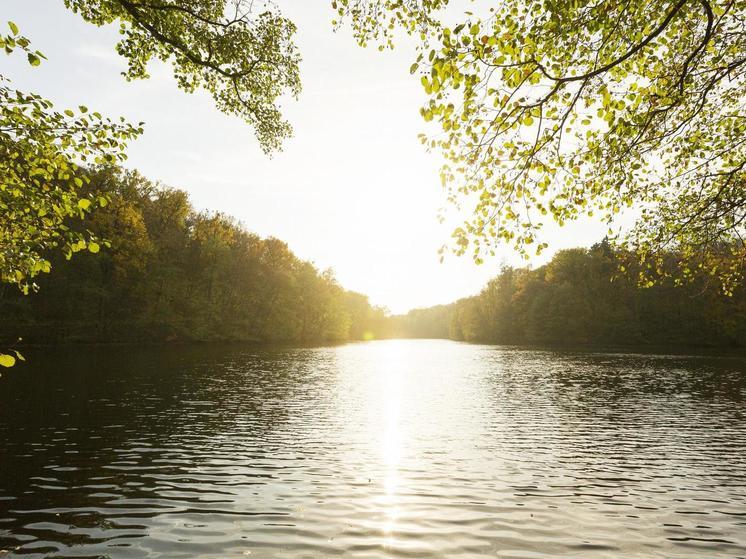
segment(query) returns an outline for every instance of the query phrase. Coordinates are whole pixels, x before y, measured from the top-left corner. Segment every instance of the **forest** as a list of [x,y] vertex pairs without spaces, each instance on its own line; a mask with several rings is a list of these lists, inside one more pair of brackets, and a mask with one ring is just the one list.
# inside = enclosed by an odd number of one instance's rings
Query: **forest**
[[[104,115],[83,105],[58,109],[44,95],[16,88],[4,69],[0,77],[0,337],[9,352],[18,340],[50,342],[81,341],[252,340],[327,341],[397,336],[420,336],[503,343],[553,343],[739,345],[746,343],[743,282],[746,257],[746,131],[742,112],[746,68],[743,5],[731,2],[503,3],[488,14],[440,18],[449,0],[391,2],[340,0],[333,2],[334,28],[347,27],[359,45],[392,50],[398,31],[411,35],[416,45],[410,72],[421,84],[426,97],[419,114],[431,127],[419,139],[445,162],[440,173],[447,203],[463,214],[445,251],[470,256],[478,263],[506,247],[529,260],[550,246],[543,225],[592,218],[614,225],[627,209],[638,212],[633,227],[592,248],[561,251],[546,265],[536,269],[504,269],[479,295],[394,318],[337,284],[333,275],[297,258],[281,240],[254,236],[228,216],[193,210],[184,191],[163,188],[117,166],[125,163],[129,144],[144,133],[144,123]],[[148,79],[151,60],[169,61],[177,88],[208,93],[218,111],[246,122],[264,153],[276,153],[293,133],[279,100],[298,97],[302,89],[295,23],[275,7],[247,0],[135,3],[123,0],[64,0],[65,7],[93,26],[118,25],[121,38],[113,50],[126,62],[126,80]],[[43,68],[48,60],[15,22],[8,21],[0,41],[2,52]],[[0,366],[13,366],[15,356],[0,352]]]
[[330,271],[320,271],[312,264],[293,255],[286,243],[274,238],[261,238],[249,232],[227,215],[195,211],[185,191],[159,186],[136,173],[109,166],[90,172],[84,194],[86,200],[97,200],[97,209],[83,220],[69,220],[69,226],[93,241],[73,246],[72,258],[56,253],[50,256],[52,273],[38,277],[37,293],[24,294],[16,284],[0,283],[0,336],[8,345],[20,338],[31,343],[210,341],[338,341],[368,338],[384,319],[384,310],[372,307],[364,295],[342,289]]
[[[646,345],[746,347],[746,291],[742,285],[731,294],[724,294],[719,283],[704,271],[693,272],[692,277],[683,284],[665,276],[666,269],[660,270],[662,277],[652,284],[640,284],[627,256],[604,241],[588,249],[580,248],[559,251],[548,264],[532,270],[506,267],[477,295],[446,305],[413,310],[407,314],[391,318],[390,334],[399,337],[428,338],[447,338],[472,342],[507,344],[545,344],[615,346],[642,346]],[[677,254],[667,254],[664,266],[675,269]]]
[[[38,277],[37,293],[25,294],[15,284],[0,285],[0,336],[7,345],[19,340],[30,343],[244,341],[332,342],[381,338],[442,338],[472,342],[504,344],[580,344],[612,346],[663,345],[737,347],[746,346],[746,290],[741,286],[724,295],[721,284],[701,269],[684,283],[668,276],[663,268],[657,281],[641,285],[632,254],[622,252],[605,240],[590,247],[559,251],[547,264],[536,269],[504,267],[478,295],[397,316],[370,304],[367,297],[339,286],[331,270],[322,271],[295,256],[284,241],[256,236],[227,215],[194,210],[186,192],[156,184],[135,172],[108,165],[89,172],[83,194],[99,206],[82,220],[70,220],[70,227],[89,240],[65,254],[50,255],[52,272]],[[663,265],[675,270],[677,256],[671,252]]]

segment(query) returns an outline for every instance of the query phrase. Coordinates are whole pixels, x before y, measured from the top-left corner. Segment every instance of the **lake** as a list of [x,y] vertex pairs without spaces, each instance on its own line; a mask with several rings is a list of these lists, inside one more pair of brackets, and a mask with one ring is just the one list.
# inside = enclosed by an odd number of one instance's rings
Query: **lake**
[[746,360],[740,358],[543,351],[430,340],[394,340],[315,348],[194,346],[159,348],[92,348],[29,350],[27,365],[4,371],[0,381],[0,557],[206,558],[424,557],[431,558],[550,558],[746,557]]

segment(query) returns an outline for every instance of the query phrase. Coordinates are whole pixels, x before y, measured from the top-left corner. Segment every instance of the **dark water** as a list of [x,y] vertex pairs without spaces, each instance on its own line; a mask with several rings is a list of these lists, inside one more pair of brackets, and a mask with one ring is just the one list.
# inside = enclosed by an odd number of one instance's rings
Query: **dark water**
[[441,341],[391,341],[312,349],[198,348],[82,350],[33,354],[31,365],[4,372],[0,388],[0,557],[305,558],[318,557],[681,558],[746,557],[746,360],[734,358],[561,353],[478,346]]

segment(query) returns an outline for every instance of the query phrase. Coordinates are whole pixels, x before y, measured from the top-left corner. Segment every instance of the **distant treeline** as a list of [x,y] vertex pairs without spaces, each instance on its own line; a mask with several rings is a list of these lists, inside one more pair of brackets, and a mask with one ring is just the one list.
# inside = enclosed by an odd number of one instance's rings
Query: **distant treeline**
[[[746,346],[746,290],[742,285],[730,296],[721,294],[719,284],[704,273],[695,274],[691,281],[679,286],[664,278],[654,286],[640,287],[633,269],[620,270],[629,260],[604,241],[589,249],[572,249],[558,252],[550,263],[534,270],[506,268],[477,295],[450,304],[412,311],[405,315],[391,317],[389,334],[398,337],[447,338],[466,341],[503,344],[628,345]],[[676,255],[670,255],[671,265]]]
[[[152,183],[137,173],[108,167],[91,173],[86,195],[92,200],[109,200],[82,222],[69,224],[99,238],[97,254],[83,249],[68,260],[63,257],[53,260],[51,273],[38,276],[39,292],[25,295],[12,284],[0,284],[0,341],[12,342],[21,337],[28,342],[52,343],[85,342],[254,341],[320,342],[399,337],[439,338],[499,344],[686,345],[746,347],[746,289],[742,286],[729,297],[720,292],[718,282],[701,272],[680,287],[665,278],[651,287],[640,287],[628,259],[604,241],[589,249],[560,250],[548,264],[536,269],[505,268],[477,295],[446,305],[412,311],[405,315],[387,316],[384,309],[372,306],[364,295],[342,289],[330,271],[321,272],[312,264],[297,258],[283,241],[255,236],[226,215],[195,211],[185,192]],[[670,255],[671,269],[676,256]]]
[[111,243],[96,254],[83,250],[68,260],[63,257],[53,261],[52,272],[38,277],[39,291],[25,296],[13,284],[0,285],[0,338],[14,342],[19,336],[30,342],[135,342],[247,340],[276,341],[339,341],[365,338],[369,332],[383,329],[384,310],[372,307],[364,295],[344,290],[335,280],[331,271],[320,272],[314,265],[296,257],[284,242],[273,238],[263,239],[249,232],[226,215],[198,212],[192,207],[185,192],[156,185],[136,173],[108,168],[91,173],[88,198],[99,200],[102,195],[110,200],[80,224],[74,224]]

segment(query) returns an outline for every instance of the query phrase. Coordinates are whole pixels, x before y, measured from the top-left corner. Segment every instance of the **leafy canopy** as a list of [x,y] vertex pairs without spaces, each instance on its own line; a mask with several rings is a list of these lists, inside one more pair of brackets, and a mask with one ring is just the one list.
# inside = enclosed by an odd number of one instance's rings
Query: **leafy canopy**
[[[75,110],[55,111],[51,102],[34,93],[25,93],[11,88],[8,80],[0,74],[0,221],[0,281],[16,283],[27,293],[35,276],[50,269],[49,253],[62,250],[68,256],[80,250],[98,251],[99,246],[92,237],[69,226],[69,218],[81,218],[98,204],[106,204],[104,197],[93,201],[80,193],[88,179],[82,165],[103,164],[123,160],[126,143],[141,133],[141,129],[123,121],[115,122],[82,106]],[[37,66],[44,56],[37,51],[32,51],[29,40],[19,34],[17,27],[10,23],[11,33],[0,37],[0,47],[10,54],[19,49],[25,52],[30,64]]]
[[[296,27],[266,2],[251,0],[194,0],[188,2],[165,0],[65,0],[65,5],[91,23],[98,25],[119,22],[122,38],[116,50],[128,60],[127,79],[148,78],[147,65],[153,58],[172,62],[178,86],[189,93],[203,87],[212,95],[219,110],[227,114],[239,116],[253,127],[262,149],[268,153],[278,149],[292,130],[281,114],[277,98],[286,93],[296,96],[300,91],[299,56],[292,40]],[[7,78],[0,74],[0,282],[16,283],[26,294],[34,287],[33,277],[51,270],[50,255],[60,250],[68,257],[82,249],[97,253],[101,246],[93,234],[75,224],[96,206],[108,203],[105,197],[86,197],[83,193],[88,180],[85,167],[123,162],[127,143],[142,133],[142,126],[109,119],[80,105],[79,110],[56,111],[51,102],[38,95],[12,89]],[[0,36],[0,47],[9,55],[21,49],[32,66],[39,66],[44,58],[20,32],[15,23],[9,22],[10,33]],[[0,366],[12,366],[17,359],[10,354],[0,354]]]
[[301,89],[298,64],[301,58],[292,40],[297,27],[281,15],[267,2],[252,0],[192,0],[188,2],[171,0],[65,0],[65,5],[91,23],[101,25],[119,22],[122,39],[117,46],[117,52],[128,60],[128,68],[124,75],[128,79],[148,78],[147,65],[153,58],[172,62],[174,75],[180,88],[190,93],[201,87],[209,92],[222,112],[240,117],[253,127],[262,148],[268,153],[281,148],[282,141],[293,133],[290,124],[282,118],[277,98],[286,93],[297,96]]
[[[399,27],[422,38],[419,55],[411,71],[419,74],[428,99],[420,114],[437,125],[439,132],[421,138],[428,147],[444,154],[443,180],[451,202],[469,207],[468,217],[454,233],[456,253],[470,252],[478,262],[500,242],[507,242],[527,257],[547,247],[540,234],[548,218],[562,225],[584,215],[602,217],[620,244],[633,247],[644,265],[639,278],[647,283],[664,274],[661,256],[672,249],[680,256],[679,275],[692,276],[696,267],[717,275],[727,293],[740,279],[746,251],[743,238],[746,224],[746,115],[744,111],[746,60],[746,1],[742,0],[634,0],[599,2],[560,0],[507,0],[457,16],[446,11],[449,0],[336,0],[333,4],[342,20],[350,21],[361,45],[372,41],[391,46],[394,30]],[[620,235],[619,215],[632,211],[637,226]]]
[[[172,62],[179,87],[191,93],[199,86],[211,92],[220,111],[239,116],[255,128],[260,143],[266,153],[279,148],[292,129],[282,118],[276,99],[285,92],[299,94],[298,55],[291,40],[296,27],[266,3],[243,0],[196,0],[192,2],[111,0],[65,0],[65,5],[96,26],[119,21],[123,38],[116,48],[128,61],[127,79],[147,78],[147,64],[153,57]],[[8,80],[0,74],[0,211],[0,281],[18,283],[26,293],[35,274],[50,271],[49,250],[61,249],[68,255],[80,250],[98,251],[100,244],[82,232],[70,230],[71,218],[81,217],[106,199],[87,199],[79,193],[88,179],[80,167],[124,161],[126,144],[142,132],[141,125],[134,126],[122,120],[113,121],[82,106],[77,110],[55,111],[51,102],[40,96],[11,89]],[[39,66],[45,55],[35,50],[13,22],[9,22],[10,33],[0,37],[0,47],[9,55],[20,48],[32,66]]]
[[[34,93],[26,93],[11,88],[9,80],[0,73],[0,282],[17,284],[26,294],[34,286],[32,279],[40,273],[51,271],[51,253],[62,251],[68,258],[75,252],[86,249],[91,252],[99,252],[100,246],[95,237],[88,232],[70,227],[70,218],[83,218],[94,206],[106,204],[106,198],[91,200],[80,193],[88,179],[82,165],[109,163],[123,160],[126,143],[141,133],[141,129],[123,121],[115,122],[81,106],[76,110],[55,111],[51,102]],[[44,57],[40,52],[33,50],[29,40],[21,35],[17,26],[9,22],[10,33],[0,36],[0,48],[9,55],[20,50],[32,66],[38,66]],[[23,356],[16,351],[14,355],[0,353],[0,366],[10,367]]]

